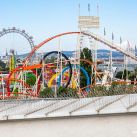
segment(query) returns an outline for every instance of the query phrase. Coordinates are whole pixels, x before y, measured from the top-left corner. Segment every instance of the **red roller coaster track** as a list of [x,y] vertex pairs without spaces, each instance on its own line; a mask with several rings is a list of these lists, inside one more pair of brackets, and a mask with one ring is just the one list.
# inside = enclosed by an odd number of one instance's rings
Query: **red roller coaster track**
[[[20,70],[26,70],[30,68],[30,66],[26,67],[28,66],[26,66],[30,59],[37,50],[45,44],[54,39],[65,35],[80,34],[81,34],[92,37],[94,39],[97,41],[98,41],[108,46],[113,49],[117,49],[116,50],[121,52],[127,56],[131,58],[132,58],[132,59],[137,61],[137,58],[133,55],[129,53],[126,52],[117,45],[113,43],[108,41],[101,37],[92,33],[86,32],[64,32],[66,33],[62,33],[46,39],[42,42],[33,48],[32,50],[25,60],[23,67],[20,67],[15,69],[9,74],[7,82],[7,91],[9,94],[7,95],[10,95],[10,87],[9,89],[10,78],[12,75],[14,73]],[[37,65],[35,66],[36,65],[33,66],[32,65],[32,69],[34,66],[36,67]]]

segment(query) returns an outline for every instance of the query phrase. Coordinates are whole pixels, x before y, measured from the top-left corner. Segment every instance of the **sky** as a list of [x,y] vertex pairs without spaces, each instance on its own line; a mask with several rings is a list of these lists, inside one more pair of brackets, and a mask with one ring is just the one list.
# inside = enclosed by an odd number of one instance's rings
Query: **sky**
[[[97,4],[99,5],[100,27],[99,32],[98,30],[99,35],[103,35],[103,30],[105,26],[106,32],[106,38],[111,41],[111,37],[112,31],[114,34],[114,39],[117,44],[121,36],[123,41],[129,40],[133,48],[137,42],[137,0],[0,0],[0,31],[4,28],[9,28],[14,27],[26,30],[27,33],[32,36],[36,45],[47,38],[62,32],[74,31],[78,31],[78,14],[79,16],[78,7],[80,3],[80,15],[86,16],[89,15],[88,10],[88,2],[90,5],[90,14],[96,16],[97,14]],[[18,34],[9,34],[0,38],[0,55],[5,53],[6,49],[9,51],[12,47],[20,53],[30,52],[30,47],[26,39]],[[61,49],[66,50],[74,50],[74,45],[76,45],[76,37],[72,36],[70,37],[65,37],[50,43],[44,47],[39,50],[42,51],[50,51],[58,49],[61,42]]]

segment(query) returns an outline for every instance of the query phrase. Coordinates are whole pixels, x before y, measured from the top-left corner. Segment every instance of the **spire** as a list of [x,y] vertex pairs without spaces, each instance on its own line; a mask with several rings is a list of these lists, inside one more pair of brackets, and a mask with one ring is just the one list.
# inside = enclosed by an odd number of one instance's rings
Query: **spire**
[[104,36],[106,36],[106,29],[104,27]]
[[137,46],[135,44],[135,57],[137,53]]
[[6,56],[8,56],[8,53],[6,48]]
[[114,33],[112,31],[112,42],[114,39]]
[[120,36],[120,44],[122,44],[122,38]]

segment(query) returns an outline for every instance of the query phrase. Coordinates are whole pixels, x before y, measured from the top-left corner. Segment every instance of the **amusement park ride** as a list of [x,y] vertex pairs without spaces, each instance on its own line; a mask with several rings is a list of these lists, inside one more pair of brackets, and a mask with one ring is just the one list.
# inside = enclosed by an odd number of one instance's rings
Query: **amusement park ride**
[[[1,74],[0,77],[1,85],[0,98],[3,99],[20,98],[18,99],[31,98],[39,98],[40,92],[45,88],[52,88],[56,98],[57,91],[60,86],[67,90],[69,88],[75,89],[79,97],[85,97],[89,94],[86,93],[91,93],[92,97],[92,89],[97,86],[106,86],[108,90],[113,82],[118,82],[116,83],[121,85],[122,81],[114,80],[114,72],[112,72],[113,61],[112,54],[112,49],[120,52],[124,55],[126,63],[123,65],[127,65],[126,59],[130,58],[135,61],[137,61],[137,57],[133,54],[123,49],[117,44],[102,37],[91,32],[90,29],[95,28],[99,29],[99,17],[91,16],[79,16],[79,32],[67,32],[55,35],[46,39],[37,45],[35,46],[32,39],[29,35],[25,33],[25,30],[19,30],[14,27],[9,29],[3,29],[0,33],[0,37],[8,33],[18,33],[25,37],[28,41],[31,47],[31,51],[25,59],[19,65],[16,61],[16,57],[13,50],[11,51],[10,62],[10,70],[8,75]],[[55,39],[65,36],[66,35],[77,35],[78,39],[77,45],[76,47],[75,56],[72,58],[67,57],[62,51],[52,51],[47,53],[41,58],[39,63],[36,64],[35,59],[35,54],[37,50],[43,46],[46,46],[47,43]],[[110,49],[109,65],[107,69],[100,72],[98,70],[98,65],[104,62],[97,59],[97,47],[99,43],[103,44],[109,47]],[[85,59],[80,58],[80,54],[84,46],[84,41],[85,37],[88,41],[92,56],[92,61]],[[80,77],[80,73],[82,73],[86,79],[86,86],[81,88],[80,84],[81,82]],[[80,65],[82,61],[90,67],[91,76],[83,66]],[[129,81],[125,80],[123,84],[129,84]],[[133,82],[136,83],[136,81]]]

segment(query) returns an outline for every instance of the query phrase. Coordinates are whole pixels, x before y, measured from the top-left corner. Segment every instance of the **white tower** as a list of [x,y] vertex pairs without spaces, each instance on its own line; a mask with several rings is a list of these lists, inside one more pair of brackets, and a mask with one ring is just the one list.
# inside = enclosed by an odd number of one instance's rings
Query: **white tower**
[[[97,16],[93,16],[91,15],[91,11],[90,4],[88,4],[88,11],[89,15],[87,16],[81,16],[80,13],[80,4],[79,7],[79,11],[78,24],[78,28],[80,32],[83,32],[92,33],[94,29],[97,32],[99,29],[100,23],[99,19],[100,21],[99,14],[99,8],[97,4]],[[88,46],[88,47],[91,51],[92,53],[93,61],[95,64],[95,69],[97,66],[97,45],[98,45],[96,41],[90,37],[86,38],[88,37],[81,34],[79,37],[79,42],[77,47],[78,47],[77,51],[80,51],[78,52],[79,56],[78,56],[80,60],[80,53],[81,49],[85,48],[84,47],[84,46]],[[96,71],[95,71],[91,74],[94,75],[95,79],[95,84],[96,82]],[[92,78],[90,79],[92,80]],[[92,83],[92,81],[90,82]]]

